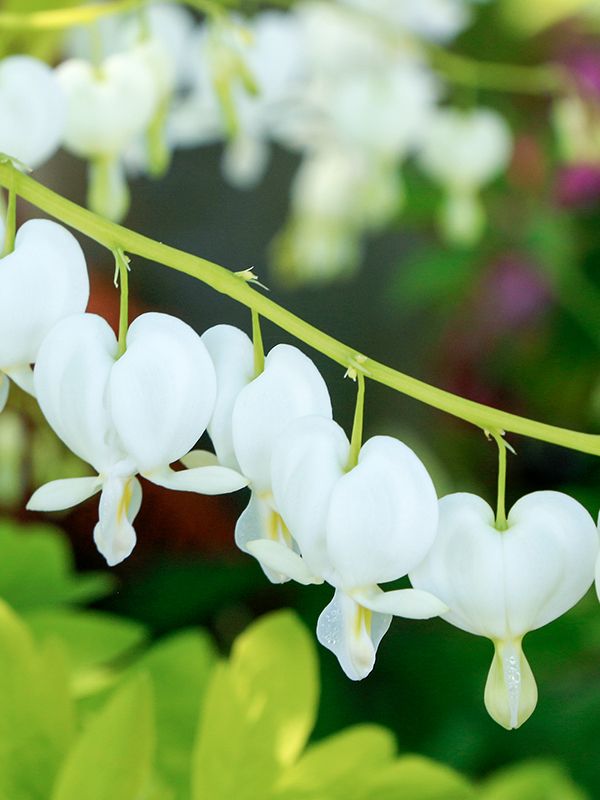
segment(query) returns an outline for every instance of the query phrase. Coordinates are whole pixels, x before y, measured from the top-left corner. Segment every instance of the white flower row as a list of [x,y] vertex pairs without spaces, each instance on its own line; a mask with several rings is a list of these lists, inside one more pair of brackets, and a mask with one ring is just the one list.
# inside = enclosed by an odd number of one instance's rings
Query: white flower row
[[224,17],[197,25],[188,10],[175,5],[150,5],[145,29],[136,15],[119,15],[100,20],[102,62],[91,63],[90,29],[80,29],[70,43],[70,56],[54,70],[28,56],[12,56],[0,63],[0,150],[33,168],[44,162],[60,145],[89,162],[89,206],[110,219],[121,220],[130,204],[125,170],[160,175],[168,165],[171,149],[225,141],[224,172],[237,187],[252,187],[267,168],[271,141],[300,152],[303,158],[292,188],[292,216],[278,245],[282,263],[305,271],[308,279],[324,280],[357,262],[363,232],[386,225],[401,206],[402,190],[398,171],[407,158],[415,155],[424,172],[443,187],[448,199],[440,213],[446,236],[466,243],[477,239],[486,220],[478,196],[479,190],[507,166],[512,142],[507,124],[495,110],[476,108],[463,112],[444,105],[444,87],[429,67],[423,41],[448,41],[469,22],[469,0],[416,0],[409,2],[339,0],[335,2],[299,2],[288,12],[265,11],[250,19]]
[[[236,544],[257,558],[271,581],[295,580],[303,584],[329,583],[335,594],[319,618],[316,632],[321,643],[335,654],[348,677],[361,680],[373,669],[377,648],[394,615],[420,619],[439,615],[458,628],[490,638],[496,648],[485,691],[486,709],[505,728],[516,728],[533,712],[537,697],[536,683],[521,647],[524,634],[553,620],[571,608],[591,586],[598,557],[598,532],[590,514],[569,495],[543,490],[521,498],[508,515],[508,530],[498,531],[491,507],[472,494],[453,494],[438,500],[432,480],[414,451],[390,436],[375,436],[364,443],[356,460],[344,431],[334,422],[328,388],[313,362],[296,347],[280,344],[267,353],[261,374],[255,375],[253,344],[242,330],[221,324],[200,335],[176,317],[158,313],[143,314],[129,327],[124,355],[119,356],[116,335],[102,318],[85,312],[89,292],[85,258],[73,235],[51,221],[31,220],[19,229],[14,252],[0,259],[0,392],[5,403],[10,377],[35,395],[46,418],[66,446],[95,469],[96,476],[54,481],[39,488],[28,503],[29,509],[51,511],[70,507],[100,492],[99,515],[93,538],[109,564],[117,564],[130,554],[137,540],[133,524],[143,497],[138,475],[169,489],[215,494],[250,487],[251,499],[236,525]],[[216,453],[192,450],[206,429]],[[413,587],[384,591],[380,586],[408,576]],[[186,469],[171,468],[180,460]]]

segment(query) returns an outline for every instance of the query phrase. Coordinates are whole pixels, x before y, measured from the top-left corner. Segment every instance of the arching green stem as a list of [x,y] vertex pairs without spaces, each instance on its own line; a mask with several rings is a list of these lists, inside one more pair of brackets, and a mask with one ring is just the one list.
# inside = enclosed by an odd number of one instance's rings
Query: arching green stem
[[120,290],[120,309],[119,318],[118,349],[117,358],[119,358],[126,352],[126,342],[129,320],[129,293],[128,282],[129,260],[121,248],[114,249],[115,267],[115,284],[119,286]]
[[14,186],[8,186],[8,201],[6,215],[5,232],[4,245],[2,249],[2,257],[12,253],[14,249],[16,232],[16,192]]
[[251,309],[252,321],[252,330],[254,354],[254,373],[255,377],[259,376],[264,370],[264,364],[265,360],[264,351],[260,321],[260,317],[258,313],[255,309]]
[[359,371],[356,372],[357,390],[357,394],[351,439],[350,453],[347,466],[347,470],[351,470],[357,465],[360,450],[362,445],[364,412],[365,380],[363,373]]
[[179,250],[151,239],[100,217],[43,186],[28,176],[22,174],[9,163],[0,163],[0,186],[9,187],[13,181],[16,193],[38,208],[112,250],[120,248],[124,251],[161,264],[191,276],[252,309],[309,346],[319,351],[347,369],[360,359],[361,370],[365,376],[415,399],[468,422],[484,430],[503,430],[594,455],[600,455],[600,436],[561,428],[516,415],[469,400],[430,385],[365,356],[301,319],[258,292],[246,281],[234,272],[207,260]]
[[567,85],[564,71],[554,64],[530,65],[519,65],[479,61],[456,53],[439,46],[429,45],[427,50],[433,65],[449,82],[463,86],[500,92],[536,95],[550,95],[564,92]]
[[508,529],[506,514],[505,498],[506,490],[507,444],[500,432],[491,432],[491,436],[495,439],[498,447],[498,474],[497,497],[496,528],[500,531],[504,531]]

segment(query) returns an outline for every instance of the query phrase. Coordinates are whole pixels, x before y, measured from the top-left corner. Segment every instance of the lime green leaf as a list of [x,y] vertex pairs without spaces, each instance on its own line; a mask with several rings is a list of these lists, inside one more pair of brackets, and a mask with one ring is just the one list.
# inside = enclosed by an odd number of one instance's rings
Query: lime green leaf
[[61,770],[51,800],[139,800],[151,783],[154,742],[154,729],[151,686],[147,676],[139,676],[125,685],[113,695],[101,711],[90,720],[76,741]]
[[147,638],[147,632],[142,624],[106,613],[97,611],[69,609],[50,609],[34,611],[24,616],[36,638],[43,640],[49,637],[56,637],[63,643],[67,651],[74,675],[93,667],[107,664],[144,644]]
[[156,768],[159,776],[167,784],[175,788],[177,800],[189,797],[189,791],[192,751],[202,703],[216,659],[216,655],[210,638],[205,634],[195,631],[185,631],[177,634],[161,642],[144,655],[127,674],[143,672],[149,675],[154,689],[157,737],[157,749]]
[[64,655],[56,642],[48,643],[45,649],[38,652],[26,627],[6,604],[0,602],[0,797],[4,800],[28,800],[48,797],[57,771],[71,740],[73,728],[73,711],[68,694]]
[[372,775],[394,759],[396,748],[394,736],[389,730],[373,725],[361,725],[349,729],[318,743],[307,750],[297,763],[284,773],[277,786],[273,796],[279,800],[312,800],[316,797],[325,797],[329,800],[350,800],[358,793],[363,797],[367,787],[372,784]]
[[502,6],[505,17],[514,29],[526,35],[535,35],[544,29],[580,12],[590,5],[589,0],[528,0],[527,4],[516,0],[504,0]]
[[563,768],[559,765],[550,761],[532,761],[509,767],[500,771],[483,783],[478,794],[479,800],[544,800],[588,800],[588,794],[575,785]]
[[4,519],[0,524],[0,596],[19,612],[26,612],[42,607],[88,602],[109,593],[113,585],[113,579],[107,574],[96,573],[85,575],[76,575],[68,541],[64,534],[52,526],[40,525],[18,526]]
[[356,795],[356,800],[373,800],[397,800],[403,798],[414,800],[475,800],[476,796],[475,791],[470,782],[451,768],[420,756],[409,755],[401,757],[393,764],[383,769],[374,778],[369,791],[365,795]]
[[193,764],[193,799],[200,800],[209,797],[213,800],[249,800],[267,796],[283,769],[296,761],[314,724],[318,689],[317,667],[313,640],[295,616],[287,611],[266,616],[249,628],[235,643],[230,662],[217,668],[207,694]]

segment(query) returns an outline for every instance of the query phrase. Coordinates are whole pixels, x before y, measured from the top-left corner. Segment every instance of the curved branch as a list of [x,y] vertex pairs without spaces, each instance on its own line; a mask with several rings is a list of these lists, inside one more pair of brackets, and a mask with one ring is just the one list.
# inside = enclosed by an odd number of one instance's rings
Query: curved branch
[[565,429],[522,417],[463,398],[402,373],[370,358],[318,329],[253,289],[245,277],[207,260],[166,245],[104,219],[47,188],[6,162],[0,164],[0,187],[13,187],[16,193],[31,204],[113,251],[120,249],[126,253],[136,255],[189,275],[250,308],[306,344],[348,369],[362,372],[366,377],[487,431],[515,433],[589,454],[600,455],[600,436]]

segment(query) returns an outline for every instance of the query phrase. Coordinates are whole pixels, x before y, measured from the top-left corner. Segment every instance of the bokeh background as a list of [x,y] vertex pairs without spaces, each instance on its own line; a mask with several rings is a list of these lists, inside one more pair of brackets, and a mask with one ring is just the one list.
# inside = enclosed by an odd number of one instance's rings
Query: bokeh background
[[[466,397],[566,427],[600,434],[600,387],[598,364],[600,341],[600,146],[596,163],[564,163],[550,124],[552,97],[477,89],[477,102],[500,110],[510,122],[515,143],[509,168],[484,192],[490,222],[484,236],[470,247],[453,246],[441,237],[434,221],[440,192],[409,164],[404,170],[407,204],[384,230],[367,238],[359,269],[322,284],[289,287],[272,268],[271,241],[285,221],[298,156],[277,147],[264,178],[249,192],[233,188],[221,176],[221,144],[176,151],[168,174],[158,182],[140,176],[131,182],[133,204],[125,223],[133,229],[238,271],[252,266],[274,300],[357,349],[404,372]],[[592,591],[574,610],[545,628],[526,636],[526,651],[541,694],[535,715],[519,730],[507,733],[487,717],[482,693],[493,650],[490,643],[435,620],[417,623],[397,618],[380,646],[375,671],[360,684],[345,679],[331,653],[319,649],[322,691],[316,739],[359,721],[382,723],[396,733],[401,750],[425,754],[477,777],[527,757],[555,757],[593,798],[600,796],[600,607]],[[98,607],[146,623],[157,637],[193,624],[210,629],[224,652],[251,620],[272,609],[294,607],[311,630],[330,595],[328,587],[270,586],[255,562],[235,549],[232,530],[246,497],[208,498],[167,492],[144,482],[144,504],[136,525],[140,542],[130,560],[114,569],[119,590]],[[440,495],[456,490],[476,492],[495,503],[497,448],[473,428],[384,388],[367,383],[366,434],[394,434],[411,445],[430,469]],[[557,6],[556,19],[524,34],[513,24],[495,24],[496,4],[490,2],[451,47],[471,59],[524,65],[585,63],[585,75],[596,94],[589,99],[591,115],[600,109],[600,29]],[[80,464],[66,453],[25,396],[15,390],[0,423],[0,493],[2,514],[26,523],[39,518],[22,510],[30,489],[50,476],[82,474]],[[200,331],[224,321],[250,330],[250,312],[188,277],[135,257],[130,278],[133,312],[156,309],[177,314]],[[517,454],[508,458],[508,505],[527,492],[543,488],[572,493],[596,517],[600,503],[600,463],[595,458],[515,436],[508,437]],[[90,540],[98,502],[94,499],[73,511],[49,517],[70,535],[81,570],[104,568]],[[112,255],[82,239],[92,270],[92,309],[117,322],[118,294],[112,285]],[[85,202],[85,165],[62,151],[35,175],[37,179],[78,202]],[[338,366],[308,349],[329,384],[337,420],[349,431],[356,389]],[[263,332],[266,347],[291,338],[265,321]],[[22,203],[20,219],[39,214]],[[462,104],[465,87],[458,87],[455,101]]]

